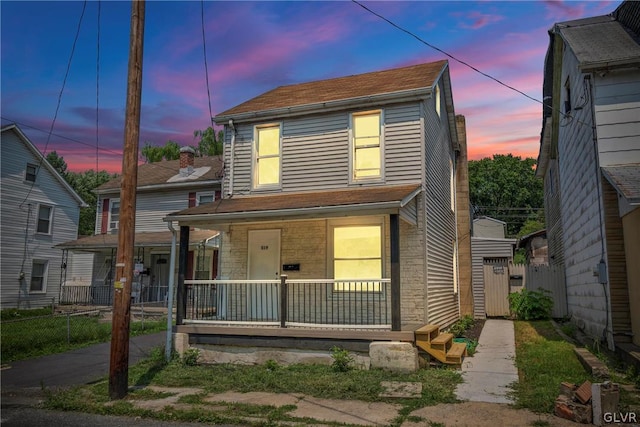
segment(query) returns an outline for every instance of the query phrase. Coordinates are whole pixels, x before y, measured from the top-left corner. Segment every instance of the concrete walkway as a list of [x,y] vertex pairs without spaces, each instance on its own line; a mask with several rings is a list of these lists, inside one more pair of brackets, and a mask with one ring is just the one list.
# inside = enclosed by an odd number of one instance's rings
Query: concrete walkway
[[510,385],[518,380],[518,373],[515,363],[515,339],[513,322],[509,320],[488,319],[485,323],[479,339],[479,343],[474,356],[464,360],[462,367],[462,373],[464,382],[457,387],[456,394],[458,399],[476,402],[503,403],[514,403],[508,394],[511,390]]

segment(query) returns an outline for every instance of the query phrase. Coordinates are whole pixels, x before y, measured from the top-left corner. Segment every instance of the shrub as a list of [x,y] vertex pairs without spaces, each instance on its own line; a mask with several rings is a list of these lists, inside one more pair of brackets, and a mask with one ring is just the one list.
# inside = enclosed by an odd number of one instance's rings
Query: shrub
[[181,359],[182,364],[186,366],[196,366],[198,362],[198,359],[200,354],[200,350],[196,348],[188,348],[184,353]]
[[332,366],[333,370],[337,372],[346,372],[352,369],[352,365],[354,361],[353,356],[346,349],[342,349],[336,346],[331,349],[332,353],[331,357],[333,358]]
[[474,324],[474,320],[472,316],[466,315],[449,327],[449,333],[453,334],[455,338],[456,337],[463,337],[465,332]]
[[509,300],[511,312],[515,315],[517,319],[524,320],[540,320],[549,319],[551,316],[551,312],[553,305],[553,299],[548,295],[549,291],[546,290],[532,291],[525,288],[520,292],[509,294]]

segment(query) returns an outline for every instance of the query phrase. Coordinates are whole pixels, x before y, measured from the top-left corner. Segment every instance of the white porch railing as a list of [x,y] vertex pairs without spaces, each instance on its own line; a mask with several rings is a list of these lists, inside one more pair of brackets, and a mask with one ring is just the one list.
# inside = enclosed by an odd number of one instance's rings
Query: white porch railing
[[340,280],[326,279],[304,280],[290,280],[283,276],[281,280],[185,280],[185,309],[183,323],[199,323],[235,325],[279,327],[321,327],[366,329],[370,328],[383,329],[390,329],[392,320],[391,305],[391,279]]

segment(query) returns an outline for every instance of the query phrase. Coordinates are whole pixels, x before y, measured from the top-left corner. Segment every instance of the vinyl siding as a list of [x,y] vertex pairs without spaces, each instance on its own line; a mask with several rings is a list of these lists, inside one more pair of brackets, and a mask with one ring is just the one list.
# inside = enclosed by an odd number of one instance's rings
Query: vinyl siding
[[[601,338],[607,322],[608,311],[603,287],[593,273],[602,257],[607,258],[601,251],[604,230],[600,227],[599,210],[602,206],[598,196],[601,191],[596,164],[596,154],[591,131],[591,114],[587,104],[585,109],[572,111],[573,118],[570,122],[563,118],[559,126],[558,149],[558,164],[564,249],[564,259],[566,276],[568,308],[574,322],[589,335],[597,339]],[[577,60],[568,48],[564,53],[562,68],[562,83],[566,81],[567,75],[571,74],[572,92],[577,98],[582,92],[582,75],[577,73]]]
[[[349,119],[351,111],[282,120],[282,183],[280,191],[287,192],[308,191],[347,187],[349,183]],[[384,124],[384,184],[394,185],[419,181],[421,160],[420,111],[418,103],[386,106],[383,110]],[[236,142],[233,165],[233,194],[249,194],[252,189],[252,177],[251,173],[252,159],[253,129],[255,124],[237,125]],[[225,147],[225,164],[230,166],[230,138]],[[226,170],[225,189],[229,184],[230,170]],[[255,193],[268,193],[274,190],[264,190]]]
[[454,292],[453,255],[453,246],[456,241],[456,226],[455,213],[451,210],[450,181],[450,161],[452,154],[445,102],[441,102],[442,114],[439,118],[433,106],[433,100],[427,100],[423,105],[425,120],[425,174],[426,178],[425,187],[426,234],[427,250],[426,258],[427,280],[427,318],[430,323],[446,326],[456,321],[459,316],[457,296]]
[[640,163],[640,145],[638,141],[640,137],[640,82],[637,71],[618,71],[607,74],[603,77],[596,76],[595,99],[595,108],[600,162],[600,166],[618,165],[632,163]]
[[[2,202],[0,206],[2,228],[0,233],[2,268],[0,275],[2,286],[2,307],[16,306],[19,298],[22,300],[21,307],[28,305],[35,307],[51,304],[52,298],[58,301],[61,273],[62,251],[53,246],[77,238],[79,211],[78,201],[68,192],[59,180],[44,167],[40,167],[34,186],[24,180],[24,174],[27,163],[40,164],[40,159],[34,155],[14,132],[10,130],[2,133],[1,184]],[[48,262],[46,285],[46,293],[28,293],[33,260],[42,260]],[[53,213],[50,236],[36,233],[37,207],[40,203],[53,206]],[[21,269],[25,275],[25,279],[22,283],[19,279]]]

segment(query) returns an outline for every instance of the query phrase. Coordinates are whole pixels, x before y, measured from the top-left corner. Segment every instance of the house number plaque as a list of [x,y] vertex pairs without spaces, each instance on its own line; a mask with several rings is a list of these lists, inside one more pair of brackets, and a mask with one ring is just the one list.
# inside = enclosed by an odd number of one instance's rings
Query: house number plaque
[[268,250],[269,248],[269,246],[267,245],[263,245],[259,248],[261,248],[261,250]]

